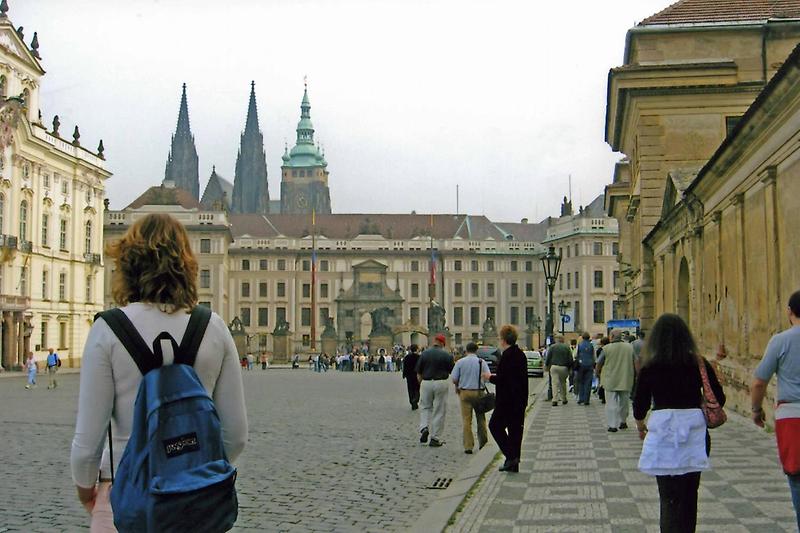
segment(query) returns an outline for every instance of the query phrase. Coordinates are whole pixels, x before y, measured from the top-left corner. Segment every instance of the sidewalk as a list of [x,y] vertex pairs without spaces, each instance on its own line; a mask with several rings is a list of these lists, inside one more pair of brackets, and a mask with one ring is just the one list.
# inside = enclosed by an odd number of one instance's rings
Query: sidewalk
[[[637,466],[641,445],[631,416],[628,421],[631,429],[608,434],[602,404],[594,398],[591,406],[578,406],[571,397],[569,405],[554,407],[539,398],[527,417],[520,474],[499,473],[495,462],[446,531],[471,533],[504,531],[525,532],[658,532],[659,502],[655,479],[640,473]],[[755,532],[797,531],[787,482],[778,463],[774,435],[758,430],[745,418],[729,412],[729,420],[725,425],[712,431],[712,471],[703,473],[699,496],[698,531]]]

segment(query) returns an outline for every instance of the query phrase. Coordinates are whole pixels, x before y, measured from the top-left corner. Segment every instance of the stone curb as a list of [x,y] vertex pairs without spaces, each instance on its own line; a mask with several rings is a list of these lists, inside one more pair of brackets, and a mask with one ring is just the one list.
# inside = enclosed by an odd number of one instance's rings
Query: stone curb
[[[447,528],[451,519],[458,511],[459,506],[466,501],[473,488],[479,486],[479,482],[484,475],[500,458],[499,449],[490,436],[490,440],[484,448],[478,452],[447,488],[437,494],[433,494],[428,508],[422,513],[414,526],[407,531],[414,533],[442,532]],[[547,380],[542,379],[541,383],[534,387],[533,400],[529,403],[526,413],[526,423],[528,415],[546,387]],[[527,431],[527,424],[524,431]]]

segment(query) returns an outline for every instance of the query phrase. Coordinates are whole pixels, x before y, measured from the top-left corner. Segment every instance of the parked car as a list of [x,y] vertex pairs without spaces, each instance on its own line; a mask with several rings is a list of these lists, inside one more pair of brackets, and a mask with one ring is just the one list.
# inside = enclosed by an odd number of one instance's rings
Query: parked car
[[497,369],[497,364],[498,364],[501,353],[499,349],[493,346],[481,346],[476,353],[477,357],[486,361],[489,367],[490,372],[495,373]]
[[543,377],[544,370],[543,358],[539,351],[525,350],[524,353],[527,360],[527,372],[528,376],[534,376]]

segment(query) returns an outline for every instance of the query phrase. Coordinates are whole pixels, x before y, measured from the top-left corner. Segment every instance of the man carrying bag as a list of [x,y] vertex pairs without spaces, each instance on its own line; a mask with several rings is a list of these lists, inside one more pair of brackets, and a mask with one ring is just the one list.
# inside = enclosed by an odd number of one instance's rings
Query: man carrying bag
[[486,411],[482,401],[488,394],[485,390],[485,382],[492,376],[486,362],[478,358],[476,354],[478,347],[473,341],[466,345],[466,355],[457,361],[450,377],[455,385],[460,402],[463,428],[463,442],[465,454],[473,454],[474,440],[472,429],[472,414],[474,410],[476,417],[479,449],[483,448],[488,440],[487,426],[485,415]]

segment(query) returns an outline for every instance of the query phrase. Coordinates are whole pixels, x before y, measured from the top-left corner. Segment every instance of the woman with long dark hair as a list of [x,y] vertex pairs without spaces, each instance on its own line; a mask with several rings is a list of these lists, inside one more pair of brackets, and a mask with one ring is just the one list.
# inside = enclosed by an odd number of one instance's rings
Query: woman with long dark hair
[[[712,389],[720,406],[725,404],[725,396],[712,367],[698,352],[694,339],[682,318],[673,314],[664,314],[656,322],[649,335],[635,393],[633,407],[640,438],[645,439],[638,467],[642,472],[656,476],[660,498],[660,526],[662,532],[695,532],[697,517],[697,499],[701,472],[709,469],[710,438],[701,405],[703,396],[702,387],[701,364],[705,369]],[[652,405],[652,412],[646,425],[645,418]]]

